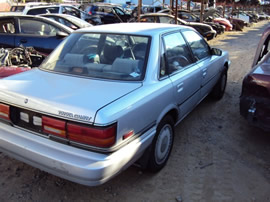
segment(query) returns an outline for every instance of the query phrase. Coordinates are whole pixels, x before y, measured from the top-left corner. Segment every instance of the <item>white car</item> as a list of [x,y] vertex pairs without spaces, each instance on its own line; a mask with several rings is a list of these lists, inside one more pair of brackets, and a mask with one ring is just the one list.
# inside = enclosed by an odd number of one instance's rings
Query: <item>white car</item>
[[177,25],[148,23],[123,23],[119,24],[103,25],[78,30],[74,32],[61,43],[44,61],[39,68],[2,79],[0,83],[0,150],[26,163],[61,177],[78,183],[92,186],[104,183],[137,161],[145,168],[155,173],[164,167],[169,157],[172,148],[174,137],[174,126],[180,122],[201,100],[209,94],[216,99],[221,99],[225,90],[227,78],[227,73],[230,63],[227,52],[214,48],[210,48],[206,41],[192,28]]
[[54,5],[42,6],[31,7],[27,7],[23,10],[22,14],[27,15],[31,15],[50,14],[66,14],[71,15],[86,21],[94,25],[96,25],[101,24],[101,20],[99,16],[93,16],[79,9],[74,6],[66,4],[62,4],[58,5]]

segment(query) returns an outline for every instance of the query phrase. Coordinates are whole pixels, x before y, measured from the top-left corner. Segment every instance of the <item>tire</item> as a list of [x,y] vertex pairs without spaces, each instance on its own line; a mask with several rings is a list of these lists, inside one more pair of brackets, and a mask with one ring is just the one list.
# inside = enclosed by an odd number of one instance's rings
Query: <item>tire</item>
[[162,119],[158,126],[156,134],[151,146],[149,159],[147,167],[147,170],[151,172],[157,172],[161,170],[166,164],[168,160],[173,146],[174,136],[174,122],[171,116],[166,116],[166,117]]
[[212,90],[211,94],[210,94],[212,98],[216,100],[220,100],[223,96],[224,95],[227,82],[227,70],[225,70],[221,75],[218,81]]

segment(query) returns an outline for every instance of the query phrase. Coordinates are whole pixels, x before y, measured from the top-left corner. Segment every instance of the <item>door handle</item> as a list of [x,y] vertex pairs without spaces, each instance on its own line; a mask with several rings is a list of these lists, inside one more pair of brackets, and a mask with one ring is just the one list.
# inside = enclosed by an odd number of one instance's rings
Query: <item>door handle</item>
[[27,40],[25,39],[21,39],[20,42],[23,43],[27,43]]
[[177,88],[177,92],[179,93],[183,90],[184,86],[183,88],[184,83],[182,82],[180,83],[176,86]]
[[207,74],[207,72],[203,72],[203,76],[204,78]]
[[201,71],[203,71],[203,76],[204,78],[207,74],[207,68],[205,68]]

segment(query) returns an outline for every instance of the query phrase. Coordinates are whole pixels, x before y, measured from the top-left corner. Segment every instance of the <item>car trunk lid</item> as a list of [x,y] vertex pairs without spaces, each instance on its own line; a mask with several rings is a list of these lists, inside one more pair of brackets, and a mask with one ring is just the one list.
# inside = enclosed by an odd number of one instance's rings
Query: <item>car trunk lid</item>
[[98,80],[87,78],[83,78],[58,74],[43,71],[38,69],[35,69],[30,71],[2,79],[0,86],[0,101],[6,103],[25,109],[43,114],[47,114],[52,116],[80,122],[90,123],[94,122],[95,115],[98,110],[103,107],[138,88],[142,85],[140,82],[126,82],[102,80]]

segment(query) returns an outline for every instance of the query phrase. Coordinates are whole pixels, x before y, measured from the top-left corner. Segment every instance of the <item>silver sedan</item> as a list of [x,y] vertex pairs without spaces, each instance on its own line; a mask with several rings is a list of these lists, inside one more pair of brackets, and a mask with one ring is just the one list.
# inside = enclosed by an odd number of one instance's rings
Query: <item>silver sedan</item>
[[215,99],[221,99],[225,90],[227,78],[227,73],[230,63],[227,52],[209,46],[205,40],[192,28],[177,25],[142,23],[117,24],[105,25],[82,29],[74,32],[57,47],[38,68],[0,80],[0,150],[26,163],[66,179],[79,183],[91,186],[99,185],[109,180],[135,162],[140,163],[142,167],[154,172],[161,170],[166,164],[173,146],[174,134],[174,126],[180,122],[201,100],[209,94]]

